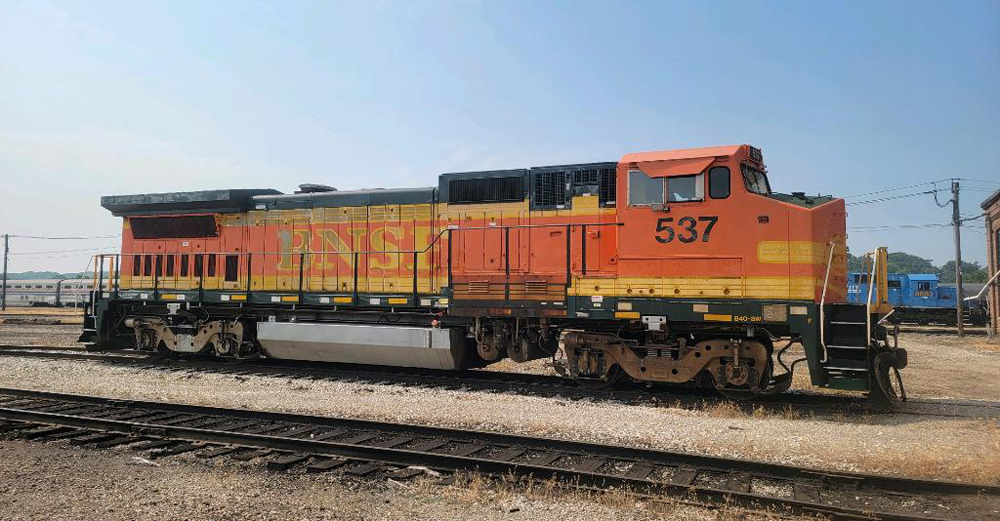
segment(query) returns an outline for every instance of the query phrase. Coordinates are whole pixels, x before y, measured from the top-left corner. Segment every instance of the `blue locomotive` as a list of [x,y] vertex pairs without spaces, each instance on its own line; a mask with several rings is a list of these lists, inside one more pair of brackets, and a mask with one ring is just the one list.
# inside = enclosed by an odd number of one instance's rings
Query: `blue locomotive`
[[[956,325],[955,302],[958,295],[956,287],[941,285],[937,274],[907,274],[889,273],[888,278],[888,302],[896,309],[887,320],[892,323],[914,323],[925,325],[933,323],[951,325]],[[869,274],[853,272],[848,276],[848,302],[864,304],[867,300]],[[987,313],[979,301],[966,301],[963,306],[964,310],[964,322],[977,326],[986,325]]]

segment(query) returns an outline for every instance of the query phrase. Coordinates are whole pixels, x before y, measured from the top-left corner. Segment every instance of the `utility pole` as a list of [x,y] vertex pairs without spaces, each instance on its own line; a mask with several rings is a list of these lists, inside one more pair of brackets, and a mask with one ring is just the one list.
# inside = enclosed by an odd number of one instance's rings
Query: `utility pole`
[[959,181],[953,178],[952,183],[953,225],[954,231],[955,254],[956,290],[956,306],[957,326],[958,336],[963,338],[964,334],[963,307],[962,274],[961,268],[962,266],[961,253],[961,239],[960,235],[961,221],[959,206]]
[[3,265],[2,288],[0,288],[0,310],[6,311],[6,299],[7,277],[8,251],[9,247],[9,234],[4,234],[4,252]]

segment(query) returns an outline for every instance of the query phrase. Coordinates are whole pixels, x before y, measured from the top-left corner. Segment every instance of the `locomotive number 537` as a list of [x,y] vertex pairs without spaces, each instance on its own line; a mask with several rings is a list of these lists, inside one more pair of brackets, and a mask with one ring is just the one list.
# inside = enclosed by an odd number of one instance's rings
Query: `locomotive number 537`
[[701,234],[701,239],[704,243],[709,241],[711,231],[718,220],[718,216],[701,216],[696,218],[688,216],[679,218],[674,227],[674,217],[669,217],[659,218],[657,221],[655,238],[658,242],[666,244],[672,242],[675,238],[681,242],[686,243],[690,243],[696,241],[699,235],[698,227],[700,223],[706,223]]

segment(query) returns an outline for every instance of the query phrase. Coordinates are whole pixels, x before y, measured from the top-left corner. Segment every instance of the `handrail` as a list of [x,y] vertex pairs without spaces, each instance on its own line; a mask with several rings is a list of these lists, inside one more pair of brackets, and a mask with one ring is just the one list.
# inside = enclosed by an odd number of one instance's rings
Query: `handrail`
[[[516,229],[555,227],[563,228],[567,227],[610,226],[620,226],[625,223],[589,223],[522,225],[506,226],[501,225],[484,227],[447,227],[440,230],[426,247],[420,250],[329,250],[309,251],[304,253],[313,254],[402,254],[425,253],[431,249],[446,232],[453,231],[482,230],[500,230],[505,228]],[[259,255],[290,255],[304,252],[298,251],[279,252],[269,251],[243,251],[239,252],[227,251],[206,251],[193,252],[126,252],[107,254],[98,254],[97,257],[107,257],[117,255],[179,255],[183,254],[200,255],[204,254],[231,255],[244,255],[248,254]]]
[[820,305],[820,315],[819,319],[820,325],[820,345],[823,350],[823,354],[820,363],[825,363],[827,360],[828,354],[825,341],[825,300],[830,272],[832,265],[832,258],[834,253],[835,247],[834,241],[829,241],[829,252],[827,265]]
[[878,267],[879,255],[877,250],[871,253],[873,260],[871,273],[869,278],[867,299],[866,300],[866,343],[867,348],[871,346],[871,299],[874,287],[874,281]]
[[[462,227],[455,225],[448,225],[440,229],[423,249],[365,250],[348,251],[336,250],[307,251],[303,248],[292,248],[288,251],[245,251],[127,252],[94,255],[101,260],[102,268],[104,258],[119,259],[127,255],[161,257],[165,256],[188,255],[197,258],[209,255],[247,257],[243,270],[238,270],[237,279],[238,290],[245,291],[249,295],[252,289],[252,269],[254,256],[277,256],[290,258],[294,255],[299,258],[298,285],[290,290],[297,292],[301,302],[306,283],[312,278],[312,267],[306,272],[306,259],[326,255],[351,256],[353,271],[351,292],[356,303],[358,296],[360,256],[383,255],[413,255],[412,286],[410,292],[415,300],[419,294],[418,255],[432,252],[437,245],[443,241],[443,235],[448,234],[448,253],[447,264],[448,286],[452,284],[452,260],[454,232],[495,230],[504,232],[504,272],[508,280],[505,294],[509,299],[510,255],[510,242],[509,235],[511,229],[554,228],[565,229],[567,233],[566,288],[571,284],[573,270],[571,265],[572,233],[573,228],[581,228],[584,232],[582,236],[582,251],[586,253],[586,231],[588,227],[609,226],[622,226],[622,222],[589,222],[585,223],[556,223]],[[203,301],[207,266],[203,265],[199,271],[195,260],[195,273],[182,277],[178,273],[168,276],[161,274],[164,266],[154,264],[153,274],[139,277],[152,277],[154,298],[165,288],[161,283],[161,279],[173,284],[175,290],[177,283],[188,279],[197,280],[198,299]],[[120,262],[115,262],[115,276],[120,273]],[[95,271],[95,279],[104,280],[103,273],[99,275]],[[238,273],[245,273],[245,277],[240,277]],[[221,283],[217,289],[223,289]],[[431,266],[436,265],[432,259]]]

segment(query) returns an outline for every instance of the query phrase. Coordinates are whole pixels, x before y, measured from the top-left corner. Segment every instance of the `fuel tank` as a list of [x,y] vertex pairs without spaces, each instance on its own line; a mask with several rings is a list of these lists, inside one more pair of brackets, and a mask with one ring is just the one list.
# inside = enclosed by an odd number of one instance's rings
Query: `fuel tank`
[[257,326],[257,337],[265,354],[271,358],[293,360],[395,366],[450,370],[463,369],[483,365],[462,328],[442,328],[380,325],[276,322],[260,322]]

